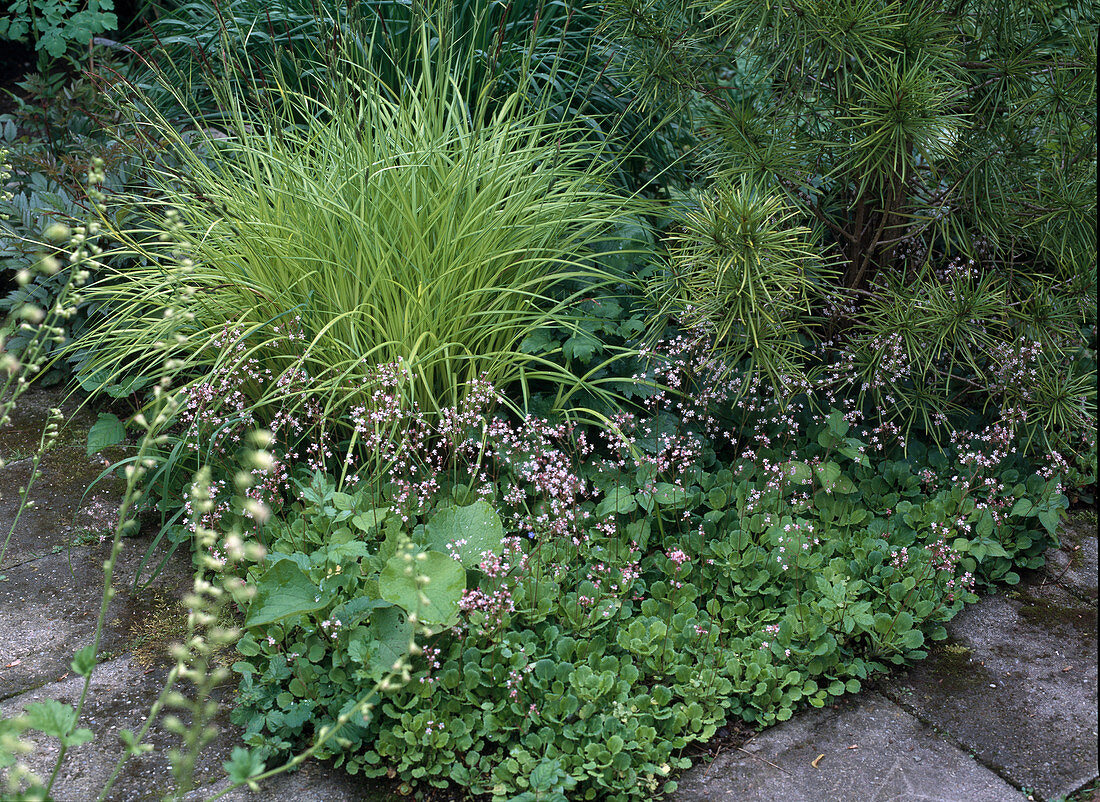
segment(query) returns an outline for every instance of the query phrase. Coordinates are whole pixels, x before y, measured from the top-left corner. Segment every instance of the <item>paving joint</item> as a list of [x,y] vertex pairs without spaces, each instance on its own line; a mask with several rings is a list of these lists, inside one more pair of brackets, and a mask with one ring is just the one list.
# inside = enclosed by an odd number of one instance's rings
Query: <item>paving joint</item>
[[973,762],[996,775],[1009,785],[1023,793],[1023,788],[1012,778],[1006,774],[1003,768],[987,762],[982,759],[973,748],[950,731],[938,725],[932,720],[922,715],[917,707],[904,701],[904,694],[901,689],[888,687],[877,689],[908,715],[933,732],[946,742],[967,755]]

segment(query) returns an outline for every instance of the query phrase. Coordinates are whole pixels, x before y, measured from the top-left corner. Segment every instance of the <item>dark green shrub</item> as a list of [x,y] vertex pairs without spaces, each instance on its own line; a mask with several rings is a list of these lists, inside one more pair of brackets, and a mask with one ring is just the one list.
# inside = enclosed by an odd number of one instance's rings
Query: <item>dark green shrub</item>
[[[733,358],[748,354],[775,378],[796,374],[807,336],[831,341],[836,348],[828,360],[862,376],[861,392],[904,427],[946,434],[939,422],[973,410],[1013,410],[1026,416],[1024,440],[1040,450],[1074,450],[1074,433],[1095,428],[1095,369],[1078,360],[1082,326],[1094,322],[1096,173],[1095,8],[1074,2],[1055,11],[1028,1],[984,2],[802,0],[784,4],[746,0],[615,0],[611,28],[627,47],[627,61],[653,97],[681,99],[704,143],[705,172],[679,211],[663,312],[712,326]],[[766,235],[793,212],[805,229],[794,244]],[[801,255],[814,249],[839,270],[834,276],[799,267]],[[817,298],[811,308],[786,299]]]

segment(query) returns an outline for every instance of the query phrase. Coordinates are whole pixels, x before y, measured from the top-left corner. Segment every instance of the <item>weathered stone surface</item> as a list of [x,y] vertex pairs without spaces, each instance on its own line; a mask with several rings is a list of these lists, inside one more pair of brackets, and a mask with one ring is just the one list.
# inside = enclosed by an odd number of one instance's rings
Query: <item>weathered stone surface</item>
[[[74,547],[6,570],[7,580],[0,582],[0,700],[62,678],[70,672],[69,664],[75,652],[92,641],[103,592],[103,563],[110,547],[103,545]],[[133,580],[149,543],[147,538],[126,539],[115,568],[116,595],[109,606],[100,654],[146,645],[154,633],[143,631],[153,621],[160,646],[182,625],[184,613],[175,603],[190,586],[189,558],[179,553],[149,588],[132,589]],[[149,577],[148,566],[141,576]]]
[[[164,666],[148,669],[127,656],[96,667],[86,708],[80,723],[97,734],[95,740],[70,750],[52,794],[55,802],[85,802],[96,799],[122,753],[117,733],[123,729],[139,731],[167,673]],[[389,797],[373,789],[367,781],[319,764],[306,764],[297,773],[277,776],[264,783],[257,794],[240,788],[221,798],[233,802],[261,802],[272,799],[281,802],[381,802]],[[113,802],[150,802],[160,799],[175,786],[166,750],[179,742],[175,737],[156,724],[145,741],[154,745],[153,751],[126,761],[108,798]],[[224,712],[216,722],[222,732],[200,755],[195,776],[202,790],[188,796],[188,801],[206,799],[225,787],[221,763],[229,758],[238,731],[226,720]],[[80,696],[83,679],[74,676],[0,703],[0,717],[18,714],[29,703],[51,698],[73,705]],[[33,735],[27,736],[38,748],[23,761],[40,776],[49,774],[57,754],[56,740]]]
[[1020,586],[1015,598],[994,595],[961,612],[949,626],[950,640],[932,651],[930,657],[887,686],[886,692],[906,709],[949,735],[984,763],[1017,786],[1033,789],[1040,798],[1049,799],[1073,792],[1097,776],[1097,608],[1051,584],[1045,586]]
[[1095,604],[1097,600],[1097,579],[1100,568],[1098,560],[1097,524],[1093,515],[1091,521],[1083,515],[1079,515],[1069,521],[1060,534],[1061,548],[1048,551],[1047,561],[1040,584],[1055,583],[1076,596]]
[[86,407],[80,407],[79,400],[74,397],[66,401],[64,392],[59,388],[42,388],[33,385],[22,394],[9,414],[9,422],[0,427],[0,458],[7,462],[13,461],[29,456],[37,449],[43,429],[47,421],[49,408],[60,408],[63,414],[59,444],[76,444],[83,447],[87,430],[95,421],[97,416]]
[[807,711],[754,737],[739,750],[719,756],[710,766],[697,766],[685,774],[673,799],[677,802],[916,802],[1023,802],[1026,797],[889,700],[874,692],[844,700],[833,708]]
[[6,573],[9,567],[19,565],[68,545],[82,532],[103,530],[113,525],[112,518],[117,521],[118,482],[108,477],[86,496],[85,492],[105,469],[104,458],[88,458],[83,447],[64,445],[54,447],[44,458],[39,467],[40,476],[32,484],[29,495],[35,506],[22,509],[14,531],[12,526],[20,507],[19,489],[25,486],[31,474],[32,464],[30,457],[13,462],[0,469],[0,544],[11,535],[0,569],[0,573]]

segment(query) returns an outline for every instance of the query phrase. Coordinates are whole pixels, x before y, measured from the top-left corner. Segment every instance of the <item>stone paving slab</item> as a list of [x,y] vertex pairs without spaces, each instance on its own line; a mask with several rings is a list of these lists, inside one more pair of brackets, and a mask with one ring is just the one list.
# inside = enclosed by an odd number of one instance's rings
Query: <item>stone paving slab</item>
[[64,415],[60,443],[84,447],[87,430],[97,420],[97,415],[86,407],[78,408],[76,398],[64,401],[65,395],[58,387],[46,388],[31,386],[20,397],[15,406],[9,413],[9,424],[0,427],[0,457],[7,461],[15,460],[31,454],[37,449],[42,431],[48,418],[48,410],[53,407],[59,407]]
[[940,729],[1017,787],[1032,789],[1039,798],[1049,800],[1072,793],[1097,776],[1097,608],[1054,585],[1022,587],[1012,596],[991,596],[959,613],[949,626],[950,639],[933,650],[928,658],[886,685],[885,692],[914,715]]
[[741,749],[718,756],[711,765],[699,765],[684,774],[672,802],[963,802],[1024,802],[1027,797],[888,699],[876,693],[865,693],[824,709],[805,711],[749,740]]
[[[90,728],[96,735],[95,740],[70,750],[53,791],[55,802],[85,802],[95,799],[121,754],[121,745],[116,734],[122,729],[138,731],[167,671],[163,666],[152,672],[127,656],[98,666],[93,674],[92,686],[80,725]],[[140,801],[159,799],[172,785],[166,753],[171,741],[167,733],[157,729],[149,740],[155,747],[153,752],[133,758],[125,765],[110,799]],[[54,699],[73,705],[79,698],[83,681],[82,677],[70,677],[0,703],[0,714],[6,717],[19,714],[29,703],[46,699]],[[37,747],[31,755],[23,757],[24,762],[40,776],[48,776],[57,754],[57,740],[31,733],[24,737]],[[214,777],[217,763],[201,765],[198,774]]]
[[[56,447],[46,454],[39,467],[41,475],[33,484],[29,495],[36,505],[31,508],[24,508],[13,533],[11,528],[20,505],[19,488],[25,486],[31,472],[31,460],[27,458],[5,465],[0,471],[0,545],[12,533],[0,570],[4,574],[7,568],[25,563],[72,542],[75,535],[84,529],[100,530],[112,525],[111,518],[117,519],[117,511],[119,482],[107,478],[85,497],[85,492],[104,470],[103,458],[88,458],[83,447],[64,445]],[[97,495],[102,499],[103,518],[90,514]]]
[[1044,576],[1040,584],[1054,583],[1094,605],[1097,601],[1097,578],[1100,571],[1098,556],[1097,523],[1080,520],[1068,522],[1060,534],[1061,548],[1050,550],[1047,554],[1047,563],[1043,571]]
[[[122,752],[117,732],[126,728],[136,731],[143,726],[150,704],[154,701],[168,670],[163,664],[152,671],[127,655],[96,667],[88,703],[80,723],[97,734],[96,740],[71,749],[53,792],[54,802],[87,802],[96,798]],[[220,798],[230,802],[384,802],[392,798],[372,788],[367,781],[320,764],[307,763],[295,774],[278,775],[263,784],[258,794],[239,788]],[[146,742],[154,744],[154,751],[128,760],[108,798],[109,802],[151,802],[159,799],[174,786],[166,751],[177,742],[172,735],[155,725]],[[226,787],[222,765],[238,741],[239,730],[228,722],[225,708],[216,723],[222,732],[200,755],[195,778],[206,787],[187,796],[188,802],[206,799]],[[83,680],[76,676],[62,682],[54,683],[0,703],[0,716],[11,716],[20,713],[28,703],[49,698],[72,704],[78,700]],[[30,736],[26,738],[39,746],[24,762],[41,776],[50,772],[57,753],[56,740]]]
[[[0,700],[64,677],[75,652],[92,641],[103,590],[103,562],[109,550],[106,545],[75,547],[5,570],[7,580],[0,582]],[[178,620],[183,614],[170,608],[190,586],[190,571],[183,559],[174,560],[150,588],[131,590],[134,577],[149,542],[147,538],[126,539],[116,567],[116,596],[109,608],[100,654],[115,652],[132,646],[141,636],[142,623],[159,615],[167,619],[174,611]]]

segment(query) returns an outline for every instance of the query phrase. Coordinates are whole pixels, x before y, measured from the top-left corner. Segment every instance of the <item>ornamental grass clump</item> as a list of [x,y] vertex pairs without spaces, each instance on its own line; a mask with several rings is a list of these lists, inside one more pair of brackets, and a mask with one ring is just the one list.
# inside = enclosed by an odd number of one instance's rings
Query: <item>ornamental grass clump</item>
[[[377,364],[402,363],[411,377],[397,389],[406,404],[427,415],[461,402],[467,386],[480,376],[502,387],[547,381],[570,389],[586,383],[546,357],[522,354],[518,345],[531,333],[553,323],[569,327],[567,285],[592,287],[610,279],[588,261],[631,202],[606,188],[611,166],[579,128],[549,121],[545,110],[513,93],[491,101],[487,87],[470,102],[464,69],[437,52],[426,56],[418,74],[395,86],[356,68],[324,98],[310,97],[278,84],[268,90],[279,102],[253,106],[227,92],[228,122],[216,129],[200,123],[184,133],[152,114],[142,124],[165,142],[180,167],[154,175],[156,203],[134,206],[150,223],[147,230],[120,231],[137,263],[104,259],[102,278],[87,290],[87,300],[101,310],[78,343],[81,381],[92,389],[116,385],[122,376],[147,376],[164,358],[152,345],[167,341],[177,378],[204,376],[248,362],[258,373],[240,389],[261,424],[275,403],[290,398],[317,404],[330,422],[366,400],[368,373]],[[150,232],[172,227],[192,248],[183,271],[165,271],[160,246]],[[180,295],[180,312],[166,316],[164,298]],[[160,200],[179,213],[174,221],[164,220]]]

